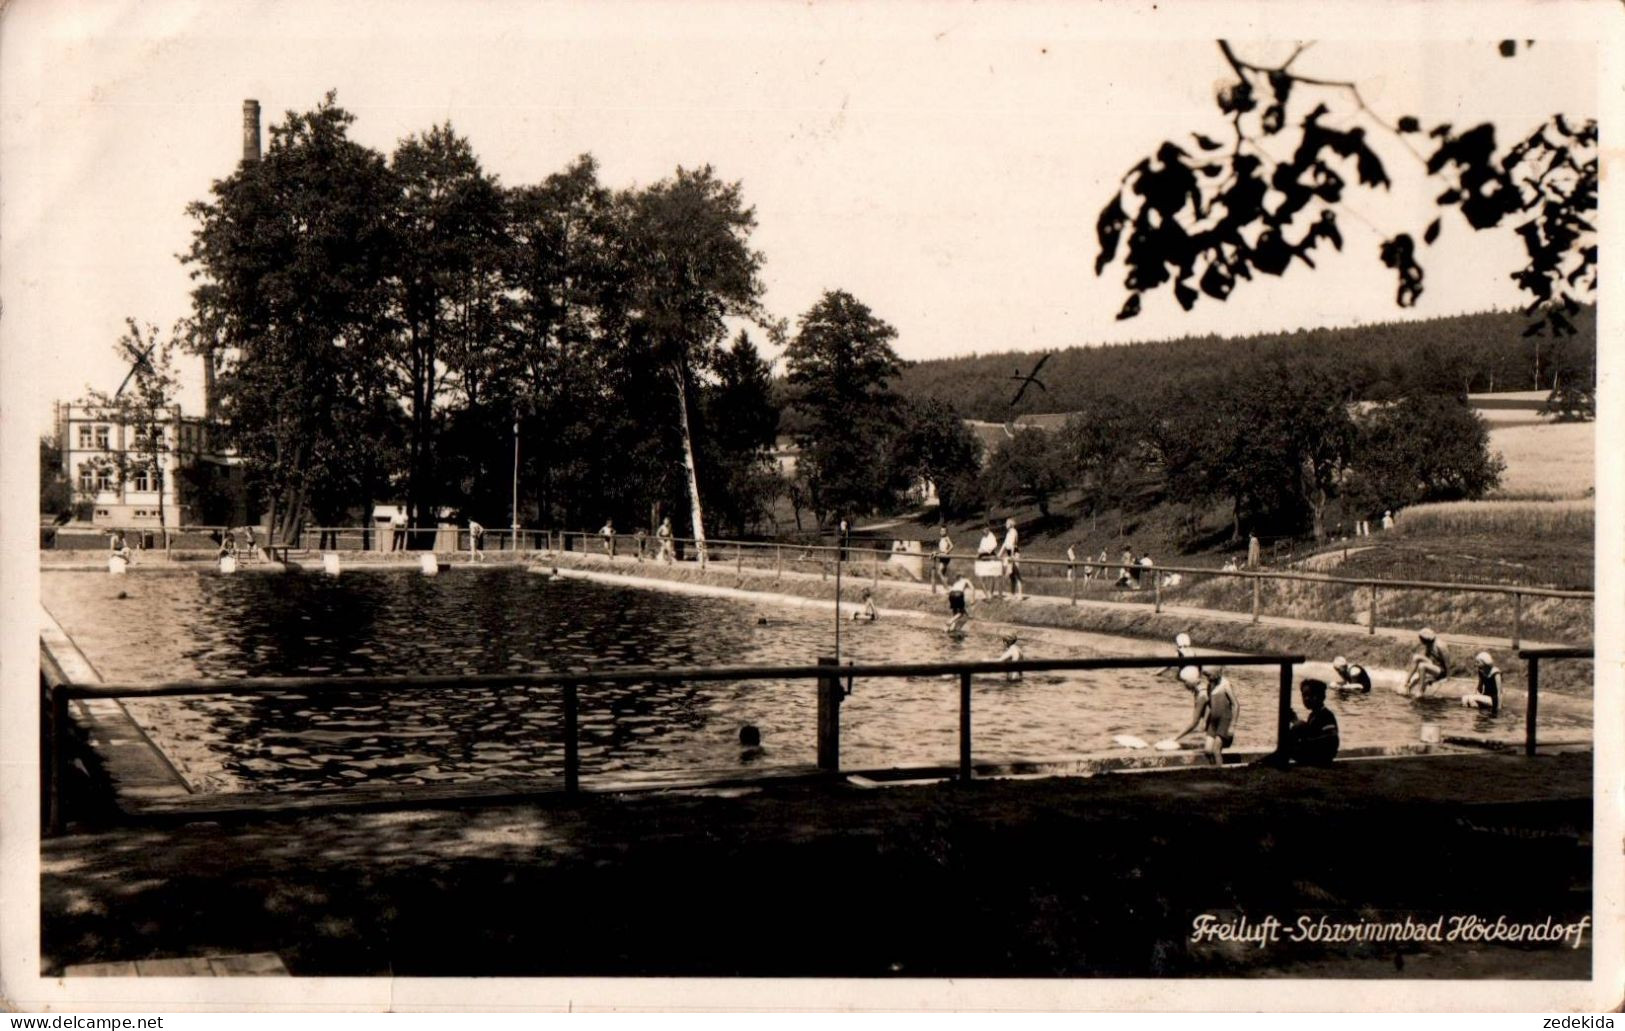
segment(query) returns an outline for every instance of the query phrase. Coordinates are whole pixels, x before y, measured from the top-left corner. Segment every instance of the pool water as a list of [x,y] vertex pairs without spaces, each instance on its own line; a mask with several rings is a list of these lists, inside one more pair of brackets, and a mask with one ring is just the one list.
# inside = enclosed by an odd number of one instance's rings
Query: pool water
[[[510,567],[476,570],[459,567],[432,578],[401,570],[315,575],[166,575],[110,577],[103,573],[48,573],[41,578],[44,603],[105,679],[147,681],[196,677],[307,675],[503,673],[616,667],[810,664],[833,651],[833,614],[761,600],[703,597],[548,578]],[[559,776],[563,766],[562,717],[555,689],[515,687],[505,689],[386,692],[308,691],[249,698],[207,697],[131,700],[125,706],[192,782],[205,790],[282,790],[379,782],[404,784]],[[812,681],[764,681],[612,684],[582,688],[579,727],[583,777],[606,773],[814,763],[816,703]],[[1190,718],[1190,696],[1170,676],[1141,671],[1045,674],[1012,684],[997,677],[977,678],[972,702],[976,759],[1038,758],[1112,749],[1119,733],[1155,740],[1180,730]],[[859,681],[842,710],[841,764],[848,769],[954,763],[958,754],[958,687],[955,678],[924,677]],[[1443,700],[1416,703],[1387,693],[1331,699],[1347,746],[1416,740],[1424,718],[1444,731],[1516,738],[1523,728],[1521,691],[1497,720]],[[843,624],[842,657],[861,662],[931,662],[995,658],[1003,647],[990,631],[949,640],[936,623]],[[1237,748],[1273,745],[1276,669],[1231,671],[1240,701]],[[1542,697],[1542,732],[1590,731],[1589,699]],[[1041,633],[1025,645],[1029,659],[1103,653]],[[744,723],[761,728],[761,753],[742,754],[737,734]],[[1146,642],[1125,642],[1114,653],[1146,654]]]

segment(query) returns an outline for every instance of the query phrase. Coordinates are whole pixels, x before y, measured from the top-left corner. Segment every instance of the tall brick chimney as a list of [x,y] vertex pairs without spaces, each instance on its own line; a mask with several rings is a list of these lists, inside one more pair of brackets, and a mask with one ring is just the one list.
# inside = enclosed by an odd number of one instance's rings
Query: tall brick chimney
[[246,164],[254,164],[259,162],[261,158],[260,133],[260,106],[258,100],[248,99],[243,101],[243,148],[242,161]]

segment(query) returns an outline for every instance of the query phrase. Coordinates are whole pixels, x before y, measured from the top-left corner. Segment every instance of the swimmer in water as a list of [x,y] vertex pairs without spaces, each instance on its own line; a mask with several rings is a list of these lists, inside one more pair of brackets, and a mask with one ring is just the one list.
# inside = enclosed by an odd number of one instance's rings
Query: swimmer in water
[[1368,670],[1356,664],[1350,664],[1346,658],[1338,655],[1331,664],[1340,681],[1331,686],[1344,691],[1356,691],[1362,693],[1371,693],[1372,683]]
[[854,610],[851,617],[853,621],[863,620],[873,622],[878,619],[878,612],[874,604],[871,589],[864,589],[862,593],[862,604],[861,608]]
[[746,724],[741,727],[738,737],[740,748],[740,763],[745,764],[754,762],[764,754],[764,750],[761,744],[761,737],[759,729],[755,725]]
[[[1006,633],[1002,639],[1007,648],[999,657],[999,662],[1023,662],[1024,655],[1019,643],[1018,635],[1014,633]],[[1018,670],[1013,670],[1006,673],[1006,680],[1011,681],[1020,681],[1022,677],[1022,672]]]
[[967,595],[974,592],[975,586],[969,578],[961,574],[949,587],[947,596],[950,610],[950,617],[943,629],[951,635],[960,633],[969,619],[967,604]]
[[1475,692],[1462,695],[1462,705],[1479,708],[1489,708],[1489,716],[1497,716],[1501,707],[1502,691],[1502,673],[1495,665],[1492,655],[1486,651],[1481,651],[1474,658],[1477,677]]
[[[1181,632],[1176,635],[1174,641],[1177,657],[1182,660],[1188,659],[1192,653],[1192,639],[1188,633]],[[1158,668],[1155,675],[1160,676],[1172,673],[1177,674],[1179,668],[1178,664]]]

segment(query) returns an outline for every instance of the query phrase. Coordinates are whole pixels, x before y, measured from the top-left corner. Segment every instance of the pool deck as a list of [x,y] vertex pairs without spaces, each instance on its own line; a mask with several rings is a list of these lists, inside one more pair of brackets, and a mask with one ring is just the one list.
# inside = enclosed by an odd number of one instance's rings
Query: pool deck
[[293,976],[561,975],[944,976],[1254,976],[1587,978],[1591,947],[1478,944],[1282,944],[1268,949],[1190,943],[1192,920],[1201,913],[1358,921],[1472,914],[1572,921],[1591,912],[1593,764],[1587,751],[1535,757],[1474,754],[1341,762],[1328,769],[1194,768],[1148,776],[992,780],[879,789],[845,781],[787,783],[702,792],[650,792],[384,812],[242,813],[184,824],[84,824],[42,843],[42,974],[82,964],[134,964],[195,956],[276,954]]

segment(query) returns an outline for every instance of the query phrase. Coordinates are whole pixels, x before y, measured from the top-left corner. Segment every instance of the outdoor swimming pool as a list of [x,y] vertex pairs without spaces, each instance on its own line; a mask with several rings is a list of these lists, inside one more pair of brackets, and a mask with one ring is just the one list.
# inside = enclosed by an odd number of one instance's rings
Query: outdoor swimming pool
[[[42,600],[105,679],[150,681],[190,677],[523,672],[614,667],[809,664],[832,652],[833,615],[765,600],[700,597],[537,576],[512,567],[473,570],[461,566],[432,578],[404,571],[275,576],[44,574]],[[195,785],[206,790],[283,790],[386,781],[403,784],[558,776],[563,766],[562,720],[557,695],[547,688],[397,693],[301,692],[253,698],[200,697],[127,701],[125,707]],[[580,737],[583,774],[809,764],[815,760],[816,701],[812,681],[765,681],[598,685],[581,691]],[[1039,758],[1113,749],[1112,736],[1166,737],[1189,720],[1190,696],[1169,677],[1129,671],[1042,675],[1018,684],[978,677],[973,700],[977,760]],[[958,682],[944,677],[859,682],[842,710],[842,766],[853,769],[955,762],[957,756]],[[1522,693],[1495,721],[1443,700],[1415,703],[1386,693],[1332,699],[1346,746],[1415,741],[1424,717],[1451,733],[1521,736]],[[933,623],[844,624],[842,656],[859,662],[923,662],[994,658],[1002,647],[990,631],[951,641]],[[1241,707],[1237,748],[1273,745],[1276,671],[1233,670]],[[1542,694],[1542,733],[1589,732],[1590,699]],[[1030,659],[1106,654],[1040,634],[1026,646]],[[764,753],[742,757],[737,734],[746,722],[762,729]],[[1121,653],[1147,654],[1146,642],[1125,642]]]

